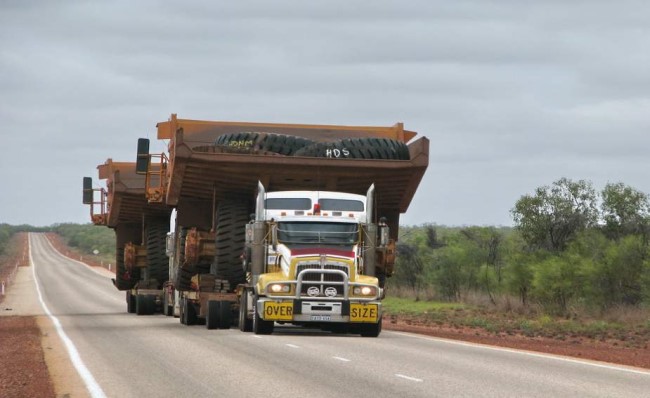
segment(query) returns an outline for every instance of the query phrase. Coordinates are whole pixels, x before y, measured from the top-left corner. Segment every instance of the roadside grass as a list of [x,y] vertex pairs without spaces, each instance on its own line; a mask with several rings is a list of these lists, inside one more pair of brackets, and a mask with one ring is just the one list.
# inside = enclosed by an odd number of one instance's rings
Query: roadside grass
[[416,300],[411,298],[389,297],[382,302],[386,316],[406,319],[411,324],[418,324],[431,327],[442,326],[454,328],[471,328],[495,334],[518,335],[532,338],[541,337],[573,341],[581,339],[600,340],[612,340],[623,346],[642,348],[650,348],[650,323],[648,316],[650,312],[648,309],[636,309],[634,315],[630,315],[630,309],[615,309],[598,317],[585,312],[568,317],[562,317],[546,314],[537,310],[524,312],[505,311],[499,307],[435,301]]

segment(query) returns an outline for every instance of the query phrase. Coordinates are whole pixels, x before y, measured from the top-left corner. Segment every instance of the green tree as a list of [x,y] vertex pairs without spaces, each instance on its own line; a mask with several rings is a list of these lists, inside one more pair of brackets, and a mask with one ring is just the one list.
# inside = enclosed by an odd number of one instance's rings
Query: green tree
[[640,236],[630,235],[615,241],[605,242],[598,251],[603,252],[586,260],[583,272],[585,276],[585,295],[589,302],[602,310],[617,305],[637,305],[642,301],[644,288],[644,265],[648,258],[648,249]]
[[503,235],[495,228],[491,227],[469,227],[461,230],[460,233],[468,240],[475,245],[479,253],[480,260],[478,265],[481,269],[479,279],[482,287],[488,295],[492,303],[496,305],[494,297],[494,291],[502,281],[502,267],[503,263],[502,258],[503,257],[502,250]]
[[646,237],[648,233],[648,228],[650,217],[650,202],[648,195],[622,183],[608,183],[601,192],[602,203],[601,205],[602,217],[605,224],[604,229],[609,237],[616,239],[632,234],[639,234]]
[[591,183],[583,180],[575,182],[564,177],[550,185],[537,188],[534,195],[524,195],[516,202],[515,206],[511,211],[516,227],[520,232],[525,241],[533,248],[540,248],[556,252],[562,252],[577,233],[595,225],[598,220],[598,211],[596,205],[596,195]]
[[581,290],[583,285],[581,276],[582,258],[574,255],[563,254],[550,256],[544,261],[538,264],[533,268],[532,293],[535,298],[548,310],[562,314],[567,314],[568,306],[572,299],[581,296]]

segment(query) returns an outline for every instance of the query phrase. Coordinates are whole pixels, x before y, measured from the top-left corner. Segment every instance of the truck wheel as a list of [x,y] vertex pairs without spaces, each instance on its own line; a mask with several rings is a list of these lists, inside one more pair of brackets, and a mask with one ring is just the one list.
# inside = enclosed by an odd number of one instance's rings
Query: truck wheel
[[149,295],[136,295],[135,299],[136,303],[136,315],[152,315],[155,311],[155,296]]
[[197,318],[195,309],[192,303],[186,299],[182,299],[181,304],[181,323],[188,326],[197,324],[198,318]]
[[381,332],[382,328],[382,318],[381,316],[376,324],[366,324],[358,325],[361,327],[360,334],[363,337],[378,337]]
[[184,301],[185,300],[181,298],[180,300],[179,307],[179,320],[181,324],[186,325],[187,325],[187,321],[185,313]]
[[252,331],[252,319],[248,319],[248,312],[247,307],[248,299],[248,295],[246,291],[243,291],[240,299],[239,320],[239,327],[240,331],[244,332],[248,332]]
[[163,218],[156,218],[154,219],[149,219],[146,226],[147,269],[149,278],[157,281],[158,288],[160,288],[164,282],[168,280],[169,276],[169,260],[165,253],[166,237],[169,228],[169,221]]
[[127,290],[126,292],[127,312],[128,313],[136,313],[136,305],[135,296],[132,295],[130,290]]
[[250,218],[248,205],[245,201],[239,200],[227,199],[220,202],[217,207],[216,222],[217,222],[215,239],[216,251],[212,272],[218,279],[224,279],[228,281],[232,291],[237,285],[247,282],[242,265],[241,255],[245,246],[245,227]]
[[220,312],[221,302],[219,301],[211,300],[207,302],[206,325],[206,329],[210,330],[218,328],[220,323]]
[[267,335],[272,333],[274,328],[274,322],[262,320],[257,311],[257,296],[253,303],[253,318],[252,327],[254,334],[259,335]]
[[232,324],[232,307],[231,302],[227,301],[220,301],[218,308],[219,311],[218,326],[221,329],[229,329]]
[[187,227],[177,227],[178,235],[176,246],[174,264],[174,285],[177,291],[189,291],[191,288],[191,279],[192,275],[191,271],[183,268],[185,247],[185,239],[187,235]]

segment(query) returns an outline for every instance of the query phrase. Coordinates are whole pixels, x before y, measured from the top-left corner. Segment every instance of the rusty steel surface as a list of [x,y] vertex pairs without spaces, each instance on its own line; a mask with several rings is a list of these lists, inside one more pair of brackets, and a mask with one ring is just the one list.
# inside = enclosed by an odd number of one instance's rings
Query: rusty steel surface
[[185,244],[185,261],[183,265],[185,267],[197,265],[201,262],[212,262],[216,253],[215,242],[215,236],[214,232],[210,232],[200,231],[193,227],[187,234]]
[[113,227],[120,223],[137,223],[142,221],[143,216],[168,217],[171,211],[167,206],[160,204],[149,204],[145,197],[145,176],[136,174],[135,169],[135,162],[115,162],[110,158],[103,164],[98,166],[99,179],[106,179],[107,190],[108,212],[106,219],[106,223],[109,227]]
[[241,122],[209,121],[179,119],[172,113],[169,121],[157,123],[157,138],[173,140],[176,132],[181,128],[184,132],[186,144],[192,147],[213,144],[216,138],[224,133],[247,132],[263,132],[298,136],[308,138],[314,141],[327,142],[343,138],[376,137],[395,139],[406,143],[416,136],[415,132],[404,130],[402,123],[397,123],[393,126],[387,127],[365,126],[316,125],[298,124],[258,123]]
[[170,156],[166,202],[170,205],[176,205],[182,197],[210,200],[216,188],[217,201],[227,196],[246,195],[250,196],[255,190],[258,179],[271,191],[303,189],[308,190],[333,190],[352,193],[365,194],[369,186],[374,183],[376,188],[378,208],[395,209],[402,213],[406,211],[428,165],[429,140],[423,137],[409,144],[410,160],[386,160],[340,159],[288,156],[275,156],[229,153],[216,153],[194,151],[184,140],[183,131],[178,131],[174,141],[174,156]]

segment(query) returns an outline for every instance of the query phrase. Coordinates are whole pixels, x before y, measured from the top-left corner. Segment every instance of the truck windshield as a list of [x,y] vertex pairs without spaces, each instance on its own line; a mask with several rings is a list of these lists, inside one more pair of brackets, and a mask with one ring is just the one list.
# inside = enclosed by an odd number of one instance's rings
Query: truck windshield
[[280,222],[278,225],[278,238],[279,242],[289,245],[309,245],[313,244],[324,245],[339,245],[350,246],[357,243],[359,232],[357,224],[347,223],[313,222]]

